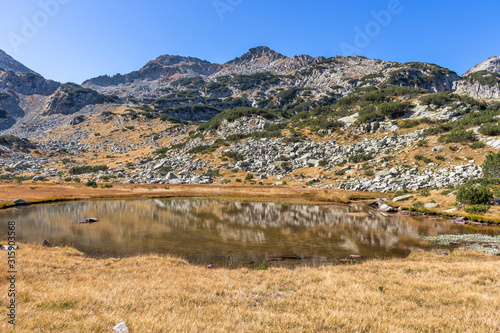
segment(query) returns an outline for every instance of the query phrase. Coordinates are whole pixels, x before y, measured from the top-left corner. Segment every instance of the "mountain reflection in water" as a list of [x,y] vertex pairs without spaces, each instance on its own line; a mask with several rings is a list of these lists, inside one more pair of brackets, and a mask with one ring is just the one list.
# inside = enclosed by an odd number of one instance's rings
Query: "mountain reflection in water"
[[[32,242],[40,244],[45,239],[55,245],[71,245],[90,256],[99,257],[122,257],[145,253],[167,254],[183,258],[193,263],[215,264],[233,267],[250,263],[258,263],[267,258],[293,257],[306,259],[310,262],[324,262],[344,258],[351,254],[358,254],[367,257],[404,257],[415,249],[431,249],[436,247],[418,239],[419,236],[458,233],[464,233],[464,226],[455,225],[446,220],[409,216],[383,216],[362,203],[345,206],[286,205],[268,202],[262,203],[227,202],[212,200],[171,200],[150,199],[146,200],[97,200],[25,207],[0,212],[0,238],[7,239],[7,221],[16,220],[17,242]],[[79,219],[96,216],[100,222],[86,225],[76,224]],[[349,216],[347,212],[367,212],[367,217]]]

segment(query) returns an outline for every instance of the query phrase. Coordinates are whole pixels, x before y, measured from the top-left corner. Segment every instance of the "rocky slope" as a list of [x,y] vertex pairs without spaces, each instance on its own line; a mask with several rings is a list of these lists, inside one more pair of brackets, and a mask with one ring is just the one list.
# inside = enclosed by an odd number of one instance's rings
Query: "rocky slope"
[[[0,92],[4,98],[0,100],[0,106],[6,113],[6,117],[0,119],[0,131],[21,136],[43,135],[43,128],[50,130],[71,122],[72,118],[96,113],[117,104],[122,104],[167,117],[172,117],[190,121],[208,120],[224,110],[239,107],[252,107],[272,109],[294,109],[294,112],[307,111],[319,106],[331,105],[351,93],[365,89],[372,89],[392,85],[416,87],[432,92],[455,91],[478,98],[498,98],[498,89],[490,81],[476,78],[482,71],[473,73],[463,79],[450,70],[433,64],[415,62],[402,64],[358,57],[315,58],[305,55],[287,57],[266,47],[257,47],[250,50],[245,54],[224,64],[214,64],[199,58],[165,55],[149,62],[142,69],[124,75],[102,76],[88,80],[70,93],[61,90],[60,83],[48,80],[21,65],[5,54],[0,54],[6,67],[17,71],[0,70]],[[478,69],[492,68],[496,60],[492,58],[487,65],[478,65]]]
[[62,84],[48,80],[33,72],[0,71],[0,131],[30,138],[30,142],[10,136],[0,140],[0,165],[3,169],[3,179],[24,179],[68,181],[97,179],[100,183],[148,183],[152,184],[213,183],[224,184],[246,182],[250,184],[305,186],[384,192],[452,187],[482,175],[481,165],[488,153],[500,150],[500,103],[482,98],[498,98],[500,74],[486,71],[481,66],[464,77],[438,65],[414,62],[402,64],[357,57],[314,58],[307,56],[286,57],[265,47],[260,47],[224,64],[215,64],[192,57],[162,56],[150,62],[138,71],[123,75],[105,76],[86,81],[82,86],[72,83]]
[[493,56],[488,59],[478,64],[464,73],[463,75],[464,77],[468,76],[473,73],[481,71],[484,71],[496,73],[500,74],[500,57],[496,56]]
[[36,73],[30,69],[14,59],[3,51],[1,49],[0,51],[0,70],[3,71],[11,71],[17,74],[32,73]]

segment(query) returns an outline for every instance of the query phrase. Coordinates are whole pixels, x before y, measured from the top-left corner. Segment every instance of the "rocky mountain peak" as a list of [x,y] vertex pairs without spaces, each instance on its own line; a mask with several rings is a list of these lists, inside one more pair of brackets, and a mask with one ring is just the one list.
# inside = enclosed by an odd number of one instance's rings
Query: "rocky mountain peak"
[[240,57],[236,58],[227,64],[241,65],[258,61],[263,61],[272,62],[278,60],[287,58],[287,57],[270,49],[269,47],[264,46],[260,46],[255,48],[252,48],[246,53]]
[[478,64],[472,68],[465,72],[463,76],[467,76],[475,72],[484,71],[492,72],[500,74],[500,57],[496,56],[493,56],[488,59]]
[[208,65],[212,64],[210,62],[193,57],[187,57],[176,55],[163,55],[161,56],[160,56],[154,60],[149,62],[148,64],[152,63],[156,63],[161,65],[164,66],[187,65],[198,64]]
[[36,73],[30,69],[14,59],[2,50],[0,50],[0,70],[8,71],[11,70],[17,74],[32,73]]

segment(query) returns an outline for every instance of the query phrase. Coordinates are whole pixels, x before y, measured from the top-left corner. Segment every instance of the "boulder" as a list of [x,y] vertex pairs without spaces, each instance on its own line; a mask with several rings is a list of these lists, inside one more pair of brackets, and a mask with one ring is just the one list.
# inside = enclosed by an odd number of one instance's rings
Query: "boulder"
[[27,205],[31,205],[31,203],[27,202],[22,199],[17,199],[11,202],[17,206]]
[[393,199],[393,202],[397,202],[407,200],[414,197],[412,196],[414,195],[401,195],[403,196],[398,196]]
[[386,204],[382,204],[378,209],[378,211],[383,212],[395,212],[396,210],[396,209]]
[[439,207],[440,206],[436,203],[429,203],[425,205],[425,209],[426,208],[430,209]]

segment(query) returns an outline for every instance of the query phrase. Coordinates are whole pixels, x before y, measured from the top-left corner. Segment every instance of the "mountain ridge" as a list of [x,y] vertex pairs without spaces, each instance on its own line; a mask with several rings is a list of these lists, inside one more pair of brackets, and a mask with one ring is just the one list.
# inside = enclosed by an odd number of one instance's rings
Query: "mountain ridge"
[[64,84],[46,79],[15,60],[4,52],[0,54],[7,68],[0,69],[0,109],[5,117],[0,120],[0,131],[17,134],[21,136],[38,135],[71,121],[68,117],[94,113],[110,105],[117,104],[142,108],[185,120],[207,120],[222,111],[238,107],[271,108],[291,108],[308,112],[318,106],[327,106],[356,91],[367,89],[376,90],[388,85],[405,86],[424,89],[430,93],[447,91],[467,94],[475,98],[500,98],[494,73],[483,75],[483,68],[495,63],[497,57],[493,57],[476,66],[477,71],[466,77],[460,77],[452,70],[428,63],[398,63],[358,56],[350,57],[337,56],[329,58],[300,55],[288,57],[265,46],[250,48],[246,53],[223,64],[214,63],[196,57],[173,55],[161,55],[147,63],[139,69],[126,74],[104,75],[84,81],[82,85]]

